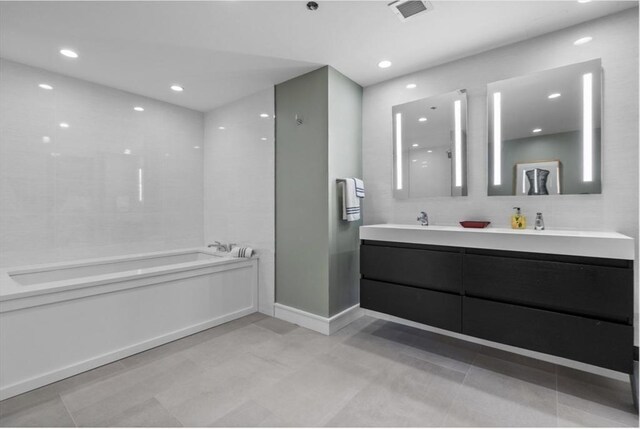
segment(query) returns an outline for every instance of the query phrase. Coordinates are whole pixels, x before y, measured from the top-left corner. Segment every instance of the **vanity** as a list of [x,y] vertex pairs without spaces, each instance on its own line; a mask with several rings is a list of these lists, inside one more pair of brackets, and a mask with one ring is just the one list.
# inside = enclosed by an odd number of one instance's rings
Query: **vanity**
[[361,307],[421,324],[485,340],[565,358],[632,375],[634,371],[633,288],[634,242],[632,238],[616,233],[601,232],[512,230],[499,228],[467,229],[457,227],[384,224],[360,227]]

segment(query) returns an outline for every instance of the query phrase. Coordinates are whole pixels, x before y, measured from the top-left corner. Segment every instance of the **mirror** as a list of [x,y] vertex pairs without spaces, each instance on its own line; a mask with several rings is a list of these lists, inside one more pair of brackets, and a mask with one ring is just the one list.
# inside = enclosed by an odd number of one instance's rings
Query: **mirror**
[[403,199],[421,197],[452,196],[467,196],[466,147],[467,101],[465,89],[451,92],[399,105],[392,107],[394,168],[394,197]]
[[489,153],[488,164],[488,195],[525,195],[590,194],[601,193],[601,60],[597,59],[528,75],[490,83],[487,88]]

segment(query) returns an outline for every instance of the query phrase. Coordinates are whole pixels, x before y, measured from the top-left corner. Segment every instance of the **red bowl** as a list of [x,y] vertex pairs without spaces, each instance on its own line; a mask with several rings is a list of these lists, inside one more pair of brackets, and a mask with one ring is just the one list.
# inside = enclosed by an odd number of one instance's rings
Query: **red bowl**
[[490,223],[489,221],[461,221],[460,223],[462,227],[467,228],[483,228],[487,227]]

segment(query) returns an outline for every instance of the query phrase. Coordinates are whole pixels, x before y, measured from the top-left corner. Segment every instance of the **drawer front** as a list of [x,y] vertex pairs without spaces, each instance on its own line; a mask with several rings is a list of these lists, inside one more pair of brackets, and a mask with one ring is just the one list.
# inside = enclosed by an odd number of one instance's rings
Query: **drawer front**
[[464,257],[464,287],[465,293],[472,296],[490,298],[508,302],[606,319],[631,324],[633,319],[633,269],[581,264],[467,254]]
[[631,326],[530,308],[466,297],[463,300],[463,333],[472,336],[574,360],[630,374],[633,366],[633,327]]
[[416,322],[456,332],[461,332],[461,320],[462,296],[394,284],[362,279],[360,285],[360,307],[395,316]]
[[361,273],[364,278],[443,291],[460,292],[462,283],[462,253],[370,245],[361,245],[360,259],[361,263]]

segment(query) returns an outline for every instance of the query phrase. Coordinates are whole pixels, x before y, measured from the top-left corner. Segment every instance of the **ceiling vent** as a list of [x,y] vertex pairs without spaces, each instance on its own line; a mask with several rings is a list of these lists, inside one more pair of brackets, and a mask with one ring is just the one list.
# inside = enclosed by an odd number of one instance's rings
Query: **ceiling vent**
[[416,1],[414,0],[397,0],[387,5],[394,11],[394,12],[398,17],[403,22],[416,16],[428,11],[433,10],[433,6],[431,2],[423,0]]

